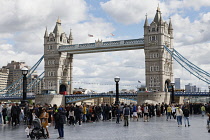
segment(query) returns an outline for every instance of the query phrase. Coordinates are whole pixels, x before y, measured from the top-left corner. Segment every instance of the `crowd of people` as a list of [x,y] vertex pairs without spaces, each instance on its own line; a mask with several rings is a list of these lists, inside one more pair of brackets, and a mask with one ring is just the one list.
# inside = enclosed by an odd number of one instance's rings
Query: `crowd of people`
[[210,104],[189,104],[187,103],[182,105],[176,104],[170,104],[160,103],[155,105],[151,104],[145,103],[141,105],[133,104],[126,104],[122,103],[119,105],[102,103],[101,105],[90,105],[86,104],[78,105],[73,103],[71,104],[57,106],[57,105],[44,104],[44,105],[37,104],[29,105],[27,103],[25,107],[20,107],[19,103],[3,104],[0,101],[0,124],[6,124],[14,126],[19,125],[21,121],[24,125],[28,125],[27,130],[31,127],[34,119],[39,118],[43,127],[46,131],[47,137],[51,137],[49,135],[48,126],[52,126],[58,129],[59,136],[58,139],[64,139],[64,124],[69,125],[73,125],[73,126],[77,125],[81,126],[83,122],[84,123],[90,123],[90,122],[94,123],[100,121],[109,121],[115,119],[117,124],[120,124],[120,121],[124,120],[124,126],[129,126],[129,118],[134,121],[138,121],[142,118],[143,122],[149,122],[151,118],[155,116],[157,117],[166,116],[166,122],[170,119],[177,119],[178,128],[182,125],[182,118],[184,118],[184,123],[185,127],[190,126],[189,118],[190,114],[200,114],[204,117],[206,113],[208,115],[207,124],[209,127],[210,117]]

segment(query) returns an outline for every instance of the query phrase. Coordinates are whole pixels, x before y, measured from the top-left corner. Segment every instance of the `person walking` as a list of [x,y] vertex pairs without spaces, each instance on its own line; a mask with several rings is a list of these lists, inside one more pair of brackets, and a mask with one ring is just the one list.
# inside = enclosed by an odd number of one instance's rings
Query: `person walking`
[[170,104],[167,108],[167,120],[166,118],[167,122],[169,117],[171,120],[171,115],[172,109]]
[[7,115],[8,123],[10,126],[11,120],[11,109],[12,107],[10,103],[7,109]]
[[148,122],[149,120],[148,116],[149,118],[149,109],[147,104],[145,104],[143,110],[144,108],[144,122]]
[[205,106],[203,104],[201,108],[202,116],[203,118],[205,114],[206,109],[205,111]]
[[12,122],[12,127],[15,122],[15,125],[14,126],[18,125],[17,124],[17,117],[19,117],[18,114],[18,112],[15,104],[13,102],[11,110]]
[[178,126],[179,128],[182,124],[182,120],[183,112],[181,108],[180,109],[180,105],[176,110],[176,114]]
[[69,121],[69,125],[74,125],[75,127],[75,122],[74,119],[75,121],[74,116],[75,116],[74,113],[74,107],[72,105],[69,112],[69,117],[68,115]]
[[6,120],[7,112],[7,106],[5,104],[2,110],[3,122],[5,124],[6,124]]
[[126,105],[128,104],[125,104],[125,108],[123,110],[124,122],[124,126],[128,126],[129,125],[128,118],[130,114],[130,108]]
[[189,122],[189,116],[190,112],[188,108],[187,107],[186,105],[183,110],[184,119],[185,125],[186,128],[186,120],[189,128],[190,125]]
[[55,117],[55,120],[57,127],[59,135],[60,136],[56,139],[64,139],[64,125],[66,122],[66,113],[64,109],[60,108],[59,108],[57,113]]
[[133,114],[133,121],[136,119],[138,121],[137,108],[136,104],[134,104],[133,107],[133,112],[132,110]]
[[176,112],[176,108],[173,104],[171,108],[172,108],[172,115],[175,120],[176,118],[176,114],[175,116]]
[[43,127],[43,129],[44,127],[47,133],[48,139],[49,137],[49,132],[47,126],[48,126],[48,122],[49,114],[47,112],[46,108],[44,108],[43,107],[42,112],[39,118],[41,119],[41,123]]
[[121,123],[119,123],[120,115],[120,109],[119,105],[116,105],[116,118],[117,116],[116,123],[119,124]]
[[74,111],[75,119],[75,125],[78,121],[79,122],[79,126],[81,126],[81,115],[82,113],[78,105],[76,105],[76,107]]
[[2,113],[3,107],[1,101],[0,103],[0,125],[2,125]]

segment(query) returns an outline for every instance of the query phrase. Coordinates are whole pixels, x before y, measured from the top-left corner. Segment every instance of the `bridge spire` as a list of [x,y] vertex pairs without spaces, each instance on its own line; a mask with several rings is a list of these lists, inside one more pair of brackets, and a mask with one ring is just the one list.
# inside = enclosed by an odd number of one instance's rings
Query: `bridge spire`
[[145,16],[146,16],[145,23],[144,22],[144,27],[145,27],[149,26],[147,17],[147,13]]
[[48,37],[48,35],[47,26],[45,32],[44,37]]
[[160,9],[158,5],[156,12],[156,14],[153,21],[157,24],[159,23],[160,19]]
[[171,19],[170,17],[169,20],[169,30],[173,30]]
[[63,33],[63,30],[61,26],[61,20],[58,18],[60,17],[58,17],[55,28],[54,27],[53,33],[55,33],[55,35],[59,35],[59,34]]

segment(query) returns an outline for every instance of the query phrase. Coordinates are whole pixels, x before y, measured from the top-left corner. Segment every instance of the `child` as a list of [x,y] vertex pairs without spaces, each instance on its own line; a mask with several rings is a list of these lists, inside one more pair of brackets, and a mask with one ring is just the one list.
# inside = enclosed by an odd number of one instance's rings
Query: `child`
[[25,130],[25,131],[27,135],[27,137],[28,139],[32,130],[30,125],[29,124]]

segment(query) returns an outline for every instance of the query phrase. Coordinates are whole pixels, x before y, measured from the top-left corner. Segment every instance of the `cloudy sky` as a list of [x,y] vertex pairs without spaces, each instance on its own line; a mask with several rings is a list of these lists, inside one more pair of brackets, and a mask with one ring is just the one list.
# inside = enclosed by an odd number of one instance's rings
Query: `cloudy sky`
[[[68,35],[71,28],[73,34],[74,44],[95,42],[95,40],[100,39],[104,41],[143,38],[143,25],[147,13],[150,24],[155,15],[158,4],[164,20],[168,22],[171,17],[174,30],[174,48],[193,63],[207,71],[210,72],[210,61],[209,57],[210,49],[210,0],[44,0],[0,0],[0,20],[1,18],[0,27],[0,68],[12,60],[19,61],[25,61],[29,66],[33,66],[43,54],[43,38],[46,26],[48,28],[48,32],[52,32],[58,17],[61,19],[63,29]],[[74,83],[74,87],[79,87],[91,89],[100,92],[106,92],[115,89],[114,77],[117,75],[121,77],[120,85],[120,89],[135,89],[136,85],[140,85],[137,80],[141,80],[141,84],[145,84],[145,62],[143,49],[133,51],[125,51],[74,55],[74,64],[73,78],[74,82],[84,82],[82,83]],[[174,78],[181,77],[182,89],[188,82],[198,86],[203,90],[207,89],[207,84],[195,78],[175,62],[174,67]],[[41,73],[44,69],[43,63],[38,69]],[[94,35],[94,37],[88,37],[88,33]],[[111,33],[116,36],[111,36]]]

